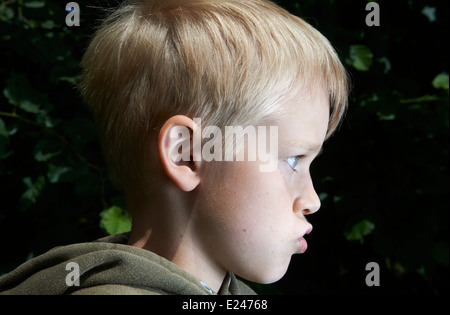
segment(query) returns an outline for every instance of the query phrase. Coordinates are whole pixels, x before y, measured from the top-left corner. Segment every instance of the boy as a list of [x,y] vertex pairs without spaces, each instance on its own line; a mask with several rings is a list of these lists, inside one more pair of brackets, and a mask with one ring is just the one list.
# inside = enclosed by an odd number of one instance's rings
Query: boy
[[[266,0],[153,0],[149,1],[128,1],[103,22],[82,59],[83,76],[81,91],[99,127],[105,156],[114,181],[124,191],[132,221],[132,232],[92,242],[57,248],[27,263],[0,279],[0,290],[8,294],[254,294],[251,289],[235,278],[235,274],[247,280],[262,283],[276,282],[286,273],[292,254],[305,252],[307,247],[305,236],[313,229],[304,216],[319,210],[320,201],[313,187],[308,168],[321,149],[323,143],[335,130],[344,112],[347,101],[347,79],[345,71],[329,42],[307,23]],[[256,151],[269,142],[276,141],[276,153],[271,150],[269,162],[274,166],[262,171],[268,160],[222,158],[230,146],[240,142],[231,155],[247,150],[250,158],[256,140]],[[230,126],[238,127],[234,133],[212,139],[207,150],[205,141]],[[277,131],[268,140],[261,135],[266,130]]]

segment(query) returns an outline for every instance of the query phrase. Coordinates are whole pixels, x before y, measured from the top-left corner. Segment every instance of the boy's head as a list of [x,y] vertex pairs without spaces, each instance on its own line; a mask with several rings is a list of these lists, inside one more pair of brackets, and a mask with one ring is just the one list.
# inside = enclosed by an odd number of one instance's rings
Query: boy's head
[[345,71],[331,45],[319,32],[299,18],[291,15],[271,2],[264,0],[151,0],[147,1],[127,1],[102,24],[87,50],[82,62],[83,76],[81,91],[98,124],[105,156],[114,181],[126,191],[149,196],[157,185],[154,166],[152,159],[158,148],[158,135],[162,127],[169,118],[177,115],[202,119],[202,125],[227,126],[243,126],[265,124],[274,119],[292,115],[296,111],[294,97],[301,99],[324,90],[328,100],[330,115],[326,133],[326,138],[335,130],[344,112],[347,98],[347,80]]

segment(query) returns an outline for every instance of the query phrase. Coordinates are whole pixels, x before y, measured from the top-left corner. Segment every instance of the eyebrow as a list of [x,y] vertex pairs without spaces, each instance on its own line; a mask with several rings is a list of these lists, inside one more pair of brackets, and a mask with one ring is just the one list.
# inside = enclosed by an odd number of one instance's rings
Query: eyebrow
[[321,154],[323,150],[323,145],[321,144],[317,144],[303,141],[293,140],[289,140],[291,141],[286,141],[286,145],[295,147],[300,148],[305,148],[307,151],[312,152],[319,151],[317,155],[319,155]]

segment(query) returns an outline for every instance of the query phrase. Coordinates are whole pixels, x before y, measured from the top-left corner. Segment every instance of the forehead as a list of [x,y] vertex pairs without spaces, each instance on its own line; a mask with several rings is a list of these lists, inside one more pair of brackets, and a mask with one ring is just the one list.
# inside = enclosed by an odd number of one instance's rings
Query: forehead
[[280,142],[283,145],[299,147],[304,147],[312,150],[320,148],[326,136],[330,115],[330,111],[329,98],[325,88],[318,88],[314,89],[301,89],[292,95],[283,107],[283,114],[274,122],[278,125]]

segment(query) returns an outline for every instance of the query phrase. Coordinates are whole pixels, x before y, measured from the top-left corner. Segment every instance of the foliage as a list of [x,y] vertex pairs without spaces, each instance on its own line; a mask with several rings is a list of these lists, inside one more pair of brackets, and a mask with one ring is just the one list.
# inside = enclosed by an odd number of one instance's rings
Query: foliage
[[[448,1],[378,1],[381,12],[380,27],[365,26],[365,1],[335,0],[279,1],[280,4],[318,28],[333,44],[348,69],[353,85],[349,110],[339,132],[325,144],[325,151],[312,167],[313,178],[322,201],[322,210],[308,218],[314,225],[314,232],[307,237],[310,244],[307,254],[295,257],[287,274],[280,282],[269,287],[256,286],[260,291],[290,293],[448,293],[448,223],[449,219],[448,134],[449,86],[446,39],[448,35]],[[57,245],[86,241],[129,229],[124,198],[110,183],[100,151],[96,129],[74,86],[79,77],[79,61],[98,20],[104,13],[99,8],[110,6],[112,1],[81,2],[81,27],[66,27],[65,22],[65,2],[30,0],[1,0],[0,5],[0,41],[2,56],[0,67],[0,193],[1,273],[10,270],[28,258],[35,256]],[[378,262],[381,268],[381,288],[365,287],[365,265],[371,261]]]
[[365,219],[361,221],[352,226],[352,228],[348,231],[344,232],[346,239],[350,241],[359,240],[361,244],[364,243],[364,237],[371,234],[374,230],[376,225],[372,222],[366,219]]
[[349,63],[356,69],[360,71],[369,71],[371,66],[373,62],[373,54],[369,48],[367,46],[363,45],[354,45],[350,46],[350,53],[349,51],[350,60],[346,61]]
[[[113,188],[108,179],[100,151],[96,129],[74,86],[79,76],[79,63],[93,24],[85,28],[69,29],[65,24],[65,3],[53,1],[19,1],[0,1],[0,25],[2,60],[0,68],[0,172],[1,179],[0,230],[4,241],[0,246],[3,254],[0,263],[0,273],[7,271],[28,257],[32,257],[54,246],[79,241],[88,241],[105,235],[99,224],[99,213],[119,200],[118,206],[123,206],[121,194]],[[92,15],[86,10],[84,17],[92,20]]]
[[101,226],[109,235],[113,235],[130,231],[131,229],[131,222],[128,214],[124,210],[117,206],[113,206],[105,210],[100,213],[101,221]]

